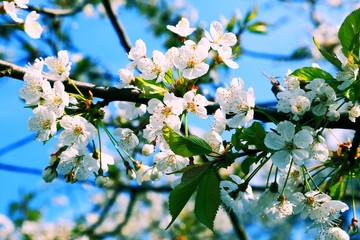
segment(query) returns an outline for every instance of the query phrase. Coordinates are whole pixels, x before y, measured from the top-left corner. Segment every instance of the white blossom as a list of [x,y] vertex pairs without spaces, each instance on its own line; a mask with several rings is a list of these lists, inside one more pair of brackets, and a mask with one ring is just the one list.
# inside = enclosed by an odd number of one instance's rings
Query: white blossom
[[58,52],[58,57],[53,57],[53,56],[45,58],[45,63],[47,67],[49,70],[49,74],[54,76],[59,77],[59,79],[63,81],[68,79],[69,76],[72,62],[69,62],[69,56],[67,51],[66,50],[62,50]]
[[153,160],[153,162],[156,164],[156,168],[161,172],[167,173],[176,171],[180,170],[188,165],[189,161],[189,159],[175,154],[170,150],[160,152],[154,155]]
[[68,115],[65,115],[60,121],[60,126],[65,129],[61,132],[60,136],[60,140],[61,144],[68,146],[81,147],[85,147],[88,143],[89,141],[93,139],[96,133],[97,132],[95,127],[84,118],[80,116],[76,116],[72,117]]
[[233,69],[236,69],[240,66],[235,62],[233,60],[234,56],[233,56],[231,47],[227,46],[222,46],[218,48],[218,50],[219,56],[222,62],[223,62],[229,67]]
[[278,124],[276,129],[277,133],[271,132],[266,135],[264,143],[267,147],[277,151],[272,154],[271,159],[274,165],[279,168],[283,169],[289,164],[292,159],[295,163],[300,166],[304,163],[304,160],[308,159],[309,155],[309,151],[307,148],[313,143],[313,138],[310,131],[304,129],[299,131],[300,132],[295,133],[295,128],[294,124],[288,121],[283,121]]
[[118,73],[120,80],[120,85],[117,87],[122,88],[129,86],[131,83],[131,82],[135,80],[133,70],[127,69],[128,68],[123,68],[119,70]]
[[188,19],[183,17],[176,25],[177,26],[167,25],[167,29],[182,37],[186,37],[192,33],[197,29],[195,28],[190,28],[190,24]]
[[183,97],[185,104],[185,109],[190,113],[196,114],[198,118],[202,119],[206,119],[208,117],[207,115],[207,111],[205,107],[205,106],[209,105],[209,103],[206,98],[202,95],[201,94],[197,94],[195,95],[194,91],[190,90],[191,91],[186,92]]
[[223,25],[219,22],[217,21],[213,21],[210,26],[210,34],[209,32],[205,30],[205,35],[207,39],[211,42],[211,46],[214,50],[218,50],[220,46],[226,46],[230,47],[236,44],[237,40],[235,33],[225,32],[224,31]]
[[310,83],[307,84],[305,88],[312,90],[309,92],[307,92],[307,95],[312,102],[313,107],[312,108],[312,112],[317,116],[323,116],[330,107],[336,103],[336,94],[333,88],[329,86],[329,85],[325,83],[325,80],[318,78],[317,79],[313,79]]
[[15,22],[22,23],[23,21],[23,19],[22,19],[17,16],[19,8],[16,7],[14,2],[3,1],[3,6],[5,11]]
[[245,191],[240,191],[239,189],[239,185],[245,182],[239,176],[235,175],[230,175],[230,177],[232,181],[225,180],[220,182],[220,193],[221,199],[226,206],[230,209],[238,216],[240,216],[242,212],[246,212],[249,211],[249,206],[251,201],[255,199],[250,185],[248,185]]
[[345,231],[338,227],[329,227],[331,228],[326,228],[321,231],[318,235],[316,239],[317,240],[349,240],[350,238],[348,234]]
[[128,58],[133,61],[127,65],[127,68],[132,69],[136,67],[140,59],[146,57],[146,51],[147,51],[145,43],[140,39],[139,39],[135,42],[135,46],[131,47],[131,48],[128,54]]
[[150,124],[157,126],[162,126],[165,124],[169,125],[172,129],[178,129],[179,127],[180,121],[178,116],[183,112],[184,108],[184,99],[177,97],[172,93],[165,92],[163,102],[155,98],[151,99],[148,103],[148,110],[152,115],[150,118]]
[[10,237],[14,234],[15,226],[11,220],[9,218],[2,214],[0,214],[0,239],[13,239]]
[[39,19],[40,15],[35,12],[37,11],[31,11],[27,16],[25,20],[24,29],[24,30],[31,38],[38,39],[41,35],[43,30],[42,26],[36,21]]
[[156,79],[156,83],[164,81],[165,74],[168,69],[168,63],[166,58],[164,54],[159,51],[155,50],[154,52],[153,50],[153,57],[152,59],[146,58],[142,58],[138,61],[137,66],[137,67],[141,73],[141,75],[140,76],[146,80],[151,80]]
[[120,101],[117,105],[118,112],[117,113],[120,117],[124,117],[125,119],[132,120],[137,118],[140,117],[146,113],[146,105],[144,104],[138,104],[131,102]]
[[59,157],[60,158],[60,162],[57,169],[61,174],[68,174],[71,172],[73,172],[77,180],[86,180],[92,171],[97,171],[99,167],[98,166],[97,160],[87,153],[87,150],[84,148],[69,148],[61,153]]
[[228,88],[218,88],[216,92],[216,102],[218,102],[222,111],[226,114],[230,114],[234,116],[229,120],[228,125],[233,128],[237,128],[243,125],[249,125],[253,118],[255,102],[254,93],[252,88],[248,88],[248,92],[244,91],[244,84],[242,79],[238,78],[234,78],[231,83],[231,86]]
[[56,122],[56,117],[55,113],[51,111],[47,108],[43,106],[39,106],[33,110],[34,115],[29,118],[27,126],[30,131],[37,132],[36,140],[41,141],[45,141],[49,140],[50,136],[51,136],[55,135],[57,131]]
[[117,143],[124,151],[129,152],[133,151],[135,147],[139,144],[139,140],[138,138],[131,129],[127,128],[116,128],[114,131],[114,135],[119,137],[120,138],[118,142]]
[[28,104],[38,104],[42,95],[42,89],[44,85],[50,85],[47,80],[43,79],[42,73],[39,71],[34,70],[30,69],[25,74],[23,78],[24,82],[26,85],[21,88],[19,93],[20,97],[24,99],[27,105]]
[[344,90],[349,87],[350,87],[351,84],[356,81],[359,71],[359,66],[356,64],[348,64],[343,67],[343,71],[341,71],[337,72],[336,76],[336,80],[342,83],[338,86],[339,91],[340,90]]
[[65,107],[68,107],[70,102],[69,95],[65,90],[64,84],[60,81],[56,81],[53,88],[51,88],[49,84],[43,85],[43,89],[44,93],[43,92],[43,97],[45,100],[44,106],[48,108],[49,110],[54,112],[57,117],[61,117],[64,113],[65,109]]
[[186,78],[191,80],[202,76],[206,74],[209,69],[209,65],[204,62],[205,58],[208,56],[208,52],[209,48],[206,44],[204,40],[196,45],[193,41],[187,40],[184,45],[179,50],[179,56],[174,57],[174,66],[182,71],[182,75]]

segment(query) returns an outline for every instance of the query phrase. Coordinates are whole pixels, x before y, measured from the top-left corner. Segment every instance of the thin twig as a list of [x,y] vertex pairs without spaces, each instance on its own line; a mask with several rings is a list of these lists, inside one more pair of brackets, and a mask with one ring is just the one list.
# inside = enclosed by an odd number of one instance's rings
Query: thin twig
[[132,45],[130,40],[126,33],[125,29],[123,25],[119,19],[117,18],[112,9],[111,4],[109,0],[103,0],[102,2],[104,6],[105,10],[114,29],[118,37],[119,37],[120,43],[126,52],[129,52],[131,48]]
[[30,11],[35,11],[44,15],[47,15],[53,17],[57,17],[55,16],[61,17],[70,16],[74,15],[83,10],[84,6],[91,2],[88,0],[84,0],[83,2],[76,7],[69,9],[55,9],[43,7],[43,8],[29,5],[27,9],[24,9]]

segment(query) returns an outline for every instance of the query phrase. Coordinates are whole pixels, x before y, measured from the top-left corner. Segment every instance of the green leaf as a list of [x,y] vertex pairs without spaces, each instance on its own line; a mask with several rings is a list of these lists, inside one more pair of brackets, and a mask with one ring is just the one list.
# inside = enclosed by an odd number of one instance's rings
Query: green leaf
[[340,70],[342,68],[342,64],[341,62],[334,53],[330,53],[322,49],[314,37],[313,40],[316,46],[325,59],[331,63],[335,66]]
[[171,67],[165,74],[164,78],[166,83],[168,83],[170,85],[174,82],[173,73]]
[[332,80],[334,79],[331,74],[319,68],[313,67],[304,67],[299,69],[298,69],[291,73],[291,77],[292,76],[298,77],[300,80],[309,81],[310,81],[316,78],[321,78],[325,80]]
[[246,128],[236,129],[236,131],[232,136],[231,141],[236,150],[238,151],[247,149],[249,145],[254,145],[258,148],[256,149],[264,150],[268,150],[264,143],[264,139],[266,135],[266,132],[263,127],[259,122],[254,122],[250,127]]
[[163,83],[156,83],[156,80],[145,80],[139,77],[137,77],[135,83],[135,84],[142,92],[141,97],[146,98],[150,98],[148,99],[155,98],[162,99],[163,95],[164,97],[165,92],[168,92],[168,90],[164,85]]
[[258,33],[263,34],[267,32],[267,23],[263,22],[256,22],[248,26],[247,27],[248,31],[252,32],[253,33]]
[[197,167],[194,167],[185,172],[184,173],[181,180],[181,183],[174,188],[170,193],[169,198],[169,209],[172,219],[166,228],[167,230],[176,219],[190,198],[197,188],[199,184],[203,178],[209,170],[210,163],[206,163]]
[[215,170],[210,170],[202,179],[198,187],[195,204],[195,213],[198,220],[210,229],[213,230],[214,221],[217,213],[220,202],[220,189],[219,185],[220,185],[219,181],[214,171]]
[[252,20],[253,19],[257,16],[257,6],[255,5],[252,10],[252,11],[247,13],[244,21],[245,24]]
[[357,9],[348,15],[345,19],[340,28],[338,32],[338,37],[342,46],[342,50],[343,54],[347,57],[349,56],[349,52],[351,52],[358,56],[359,52],[359,47],[360,25],[360,9]]
[[241,163],[241,169],[245,176],[246,175],[248,174],[250,170],[250,166],[255,163],[259,161],[261,159],[255,156],[249,156],[245,158]]
[[348,99],[354,103],[360,99],[360,81],[358,80],[357,80],[348,88],[344,91],[344,96]]
[[345,182],[343,178],[340,178],[338,182],[332,186],[330,188],[330,197],[334,199],[342,199],[345,193]]
[[163,130],[163,134],[164,138],[169,145],[172,151],[176,154],[185,157],[189,157],[199,155],[204,155],[208,154],[212,152],[212,148],[211,147],[207,142],[200,138],[194,135],[190,135],[188,138],[184,137],[170,128],[168,127],[164,127]]

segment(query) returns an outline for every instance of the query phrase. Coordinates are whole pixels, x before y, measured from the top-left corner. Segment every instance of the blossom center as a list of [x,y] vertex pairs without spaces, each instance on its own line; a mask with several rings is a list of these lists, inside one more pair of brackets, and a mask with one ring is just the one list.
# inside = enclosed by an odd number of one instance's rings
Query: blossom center
[[188,110],[193,113],[196,112],[196,104],[193,102],[188,102],[187,105]]
[[168,106],[167,106],[163,108],[162,113],[163,115],[168,116],[172,115],[172,108]]
[[83,129],[82,126],[78,125],[75,125],[74,131],[75,135],[79,135],[83,133]]
[[49,129],[51,125],[51,120],[49,119],[44,119],[41,123],[41,128],[44,129]]

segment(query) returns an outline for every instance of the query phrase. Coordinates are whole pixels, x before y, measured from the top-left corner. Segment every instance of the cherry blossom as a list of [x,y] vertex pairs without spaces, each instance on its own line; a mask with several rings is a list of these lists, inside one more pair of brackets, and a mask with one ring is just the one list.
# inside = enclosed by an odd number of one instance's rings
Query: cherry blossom
[[209,32],[205,30],[205,35],[207,39],[211,42],[211,46],[214,50],[218,50],[220,46],[226,46],[230,47],[236,44],[237,40],[235,34],[228,32],[224,33],[224,29],[222,24],[221,23],[217,21],[213,21],[210,26],[210,34]]
[[69,174],[73,173],[77,180],[86,180],[89,176],[92,171],[98,171],[98,165],[97,160],[90,156],[85,148],[70,148],[60,154],[59,159],[60,157],[60,162],[57,169],[61,174]]
[[47,108],[43,106],[39,106],[33,110],[34,115],[30,117],[28,121],[28,125],[27,125],[29,130],[37,133],[36,139],[39,141],[45,141],[49,140],[50,136],[51,136],[55,135],[57,131],[56,120],[57,118],[54,112],[51,111]]
[[299,166],[303,164],[304,160],[308,159],[309,155],[309,150],[307,149],[313,141],[313,138],[310,131],[304,129],[297,132],[295,132],[295,128],[294,124],[288,121],[283,121],[278,124],[276,129],[277,133],[273,132],[267,133],[266,137],[264,142],[267,147],[277,151],[272,154],[271,159],[274,165],[279,168],[285,168],[290,162],[292,159]]
[[195,95],[194,91],[189,91],[185,93],[183,97],[185,104],[185,109],[190,113],[196,114],[197,117],[201,119],[205,119],[209,116],[207,116],[207,111],[205,107],[205,106],[209,105],[209,103],[206,98],[202,95],[201,94],[197,94]]
[[49,57],[45,58],[45,63],[49,70],[48,74],[58,77],[60,78],[58,79],[63,81],[66,80],[69,76],[72,63],[70,62],[69,61],[69,56],[67,51],[66,50],[62,50],[58,52],[58,57]]
[[133,151],[134,148],[139,144],[139,140],[138,138],[131,129],[127,128],[116,128],[114,131],[114,135],[120,137],[119,141],[117,143],[124,151],[129,152]]
[[186,37],[192,33],[197,29],[195,28],[190,28],[190,24],[188,19],[183,17],[176,25],[177,26],[167,25],[167,29],[182,37]]
[[72,117],[68,115],[65,115],[60,121],[60,126],[64,129],[61,133],[59,138],[62,145],[77,147],[85,147],[88,143],[89,141],[93,139],[96,133],[96,128],[84,118],[80,116],[76,116]]
[[31,11],[27,16],[25,20],[24,29],[27,34],[32,38],[36,39],[40,38],[41,35],[43,31],[43,29],[42,27],[37,21],[39,18],[41,16],[34,11]]
[[160,152],[154,155],[153,160],[153,161],[156,165],[156,167],[160,172],[164,172],[167,173],[176,171],[182,169],[188,165],[190,159],[182,157],[173,153],[170,149],[166,151]]

